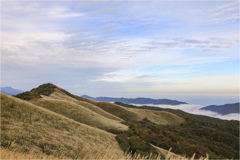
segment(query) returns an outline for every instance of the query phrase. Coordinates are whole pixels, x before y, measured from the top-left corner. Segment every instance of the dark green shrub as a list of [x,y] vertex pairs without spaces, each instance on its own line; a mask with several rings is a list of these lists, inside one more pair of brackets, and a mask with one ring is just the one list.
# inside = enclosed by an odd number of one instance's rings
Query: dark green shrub
[[118,141],[119,145],[124,152],[130,151],[129,150],[130,146],[129,141],[127,136],[123,134],[120,134],[116,136],[116,140]]
[[164,149],[168,150],[172,147],[167,143],[165,142],[161,142],[157,144],[157,146]]
[[130,138],[130,152],[131,150],[133,155],[136,151],[141,151],[139,152],[144,153],[148,154],[150,149],[150,145],[146,145],[148,144],[135,140],[131,140]]

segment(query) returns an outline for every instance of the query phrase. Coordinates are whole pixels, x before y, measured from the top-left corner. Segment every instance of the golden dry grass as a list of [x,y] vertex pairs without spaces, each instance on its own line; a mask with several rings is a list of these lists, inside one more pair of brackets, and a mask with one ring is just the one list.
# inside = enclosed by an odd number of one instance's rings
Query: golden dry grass
[[[102,156],[101,153],[109,153],[104,155],[107,158],[119,157],[123,156],[123,152],[115,139],[115,135],[99,129],[80,123],[61,115],[56,113],[24,101],[1,93],[1,147],[7,148],[11,143],[11,150],[20,148],[24,152],[28,152],[34,150],[35,153],[42,154],[48,154],[56,157],[60,154],[70,158],[87,157],[93,155],[97,155]],[[111,146],[111,153],[109,150],[106,146]],[[83,150],[84,150],[84,155],[81,154]]]
[[110,119],[95,112],[76,103],[70,101],[46,98],[42,98],[40,99],[35,99],[30,101],[30,102],[47,109],[65,116],[79,122],[98,128],[106,130],[112,129],[113,130],[127,130],[128,126],[121,124],[121,121],[117,120]]
[[[33,151],[27,152],[29,153],[24,153],[20,150],[21,151],[13,150],[13,151],[8,149],[2,148],[1,151],[1,159],[40,159],[44,160],[51,159],[72,159],[63,155],[59,154],[55,156],[52,155],[38,154]],[[126,154],[122,155],[117,158],[118,159],[127,160],[132,159],[147,160],[145,159],[160,160],[164,160],[162,159],[169,160],[194,160],[195,156],[194,154],[191,158],[182,157],[175,155],[169,151],[166,151],[166,155],[164,157],[166,158],[162,158],[160,154],[159,155],[158,157],[153,157],[152,155],[146,156],[142,156],[139,154],[130,155],[132,154]],[[78,158],[83,160],[90,159],[116,159],[115,157],[108,157],[108,151],[104,154],[94,154],[90,156],[85,156],[84,149],[81,153],[82,156],[81,156]],[[202,157],[198,159],[200,160],[208,160],[208,154],[206,158]]]
[[[69,96],[61,91],[61,89],[56,88],[54,92],[49,96],[42,96],[45,100],[49,100],[53,99],[64,100],[71,102],[73,102],[76,104],[80,105],[97,113],[111,119],[116,120],[122,121],[131,119],[132,120],[141,120],[141,118],[135,113],[131,111],[129,111],[124,107],[112,103],[106,102],[99,102],[88,99],[81,97],[73,95],[75,98]],[[35,100],[37,99],[29,101],[34,103],[38,100]]]
[[47,159],[45,160],[50,159],[68,159],[69,157],[60,156],[58,157],[51,155],[41,154],[37,154],[32,151],[33,152],[26,153],[20,152],[16,150],[10,150],[5,148],[1,148],[1,159]]
[[[57,99],[66,100],[70,102],[74,102],[75,103],[91,110],[105,117],[116,120],[125,120],[138,121],[147,118],[154,123],[158,124],[167,125],[180,125],[181,123],[185,123],[184,119],[176,115],[169,112],[161,111],[156,111],[140,109],[128,108],[123,107],[119,105],[107,102],[99,102],[95,101],[85,98],[74,95],[71,97],[61,91],[63,90],[59,88],[56,88],[55,90],[48,98],[52,98]],[[46,95],[45,97],[46,99],[48,97]]]
[[125,120],[133,120],[131,121],[143,120],[139,116],[135,111],[131,111],[126,108],[119,105],[107,102],[97,102],[97,104],[96,105],[106,111]]
[[[55,90],[49,97],[56,99],[65,100],[73,102],[80,105],[97,113],[101,115],[114,120],[123,121],[122,119],[118,117],[113,115],[113,114],[107,112],[93,104],[88,102],[76,99],[67,95],[60,90],[61,89],[56,88]],[[45,97],[47,97],[46,95]]]
[[127,110],[137,113],[138,117],[140,117],[140,119],[146,118],[152,122],[157,124],[166,125],[180,125],[181,123],[185,123],[185,119],[182,118],[176,115],[169,112],[163,111],[155,111],[143,109],[141,109],[127,108]]
[[181,123],[185,123],[185,120],[182,118],[176,115],[169,112],[163,111],[157,111],[141,109],[130,108],[126,108],[119,105],[107,102],[98,102],[81,97],[76,96],[77,99],[81,99],[83,101],[90,103],[99,107],[109,113],[121,118],[121,119],[128,120],[137,121],[147,118],[154,123],[158,124],[167,125],[180,125]]

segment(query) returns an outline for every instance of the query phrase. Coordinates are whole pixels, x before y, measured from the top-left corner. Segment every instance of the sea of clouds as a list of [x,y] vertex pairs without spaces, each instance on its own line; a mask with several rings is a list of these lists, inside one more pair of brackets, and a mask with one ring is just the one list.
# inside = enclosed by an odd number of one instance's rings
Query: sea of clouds
[[[240,114],[238,113],[234,113],[225,115],[219,114],[218,113],[206,110],[199,110],[205,106],[189,104],[173,105],[158,105],[148,104],[144,104],[147,106],[151,106],[163,108],[177,109],[193,114],[199,115],[203,115],[211,117],[223,119],[228,120],[239,120]],[[134,104],[133,105],[139,106],[143,106],[145,105]]]

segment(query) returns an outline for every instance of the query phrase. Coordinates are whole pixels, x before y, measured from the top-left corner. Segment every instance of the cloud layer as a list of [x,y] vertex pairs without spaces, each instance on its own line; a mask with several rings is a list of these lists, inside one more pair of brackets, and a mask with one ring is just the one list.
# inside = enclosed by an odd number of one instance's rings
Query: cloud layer
[[[229,114],[225,115],[219,114],[215,112],[204,110],[199,110],[205,106],[197,105],[188,104],[174,105],[159,105],[145,104],[148,106],[153,106],[162,108],[177,109],[187,112],[192,114],[201,115],[217,118],[228,120],[240,120],[240,114],[236,113]],[[136,105],[135,103],[134,105]]]

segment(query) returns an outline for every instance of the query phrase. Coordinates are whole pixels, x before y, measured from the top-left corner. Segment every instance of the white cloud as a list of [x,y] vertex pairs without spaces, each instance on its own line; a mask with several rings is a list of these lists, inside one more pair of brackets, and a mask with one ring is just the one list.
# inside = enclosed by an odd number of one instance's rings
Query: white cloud
[[76,13],[69,11],[69,8],[61,6],[55,6],[51,8],[48,8],[48,10],[46,14],[48,16],[52,18],[65,18],[80,17],[85,15],[82,13]]

